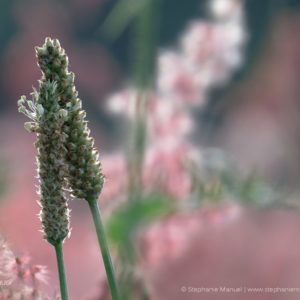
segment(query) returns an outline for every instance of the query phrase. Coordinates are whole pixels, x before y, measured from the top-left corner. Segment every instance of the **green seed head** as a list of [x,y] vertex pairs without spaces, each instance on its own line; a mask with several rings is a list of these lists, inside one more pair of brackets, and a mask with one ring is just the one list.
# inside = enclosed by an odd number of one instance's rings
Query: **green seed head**
[[[39,92],[34,89],[33,96],[33,100],[27,100],[24,96],[18,101],[19,111],[26,114],[34,122],[25,122],[25,128],[30,131],[37,133],[37,140],[35,144],[37,148],[38,152],[37,160],[38,170],[40,203],[41,208],[40,217],[45,240],[54,245],[63,241],[70,234],[69,215],[69,211],[67,201],[64,190],[66,173],[68,172],[65,161],[67,152],[65,145],[67,139],[67,135],[63,130],[63,125],[67,118],[67,112],[61,109],[58,103],[59,99],[56,82],[45,81],[41,80]],[[29,109],[25,106],[26,102]]]
[[62,114],[66,115],[65,130],[67,137],[66,146],[68,150],[66,157],[69,169],[68,176],[68,180],[71,190],[72,195],[76,197],[88,200],[98,198],[104,183],[104,177],[102,173],[98,152],[94,147],[94,140],[89,135],[90,131],[85,120],[86,113],[82,108],[82,103],[78,96],[74,83],[74,73],[68,71],[68,59],[58,40],[47,38],[42,48],[37,47],[36,51],[39,65],[43,73],[43,80],[57,81],[57,89],[60,95],[59,104],[61,109],[67,112]]

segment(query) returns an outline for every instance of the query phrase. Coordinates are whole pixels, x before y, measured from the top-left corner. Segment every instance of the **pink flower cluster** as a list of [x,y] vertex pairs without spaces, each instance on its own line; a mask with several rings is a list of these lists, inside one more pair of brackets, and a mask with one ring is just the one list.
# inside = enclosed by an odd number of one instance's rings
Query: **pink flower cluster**
[[41,290],[41,283],[47,283],[47,272],[46,267],[38,265],[30,265],[28,257],[22,258],[17,257],[8,246],[6,242],[2,239],[0,239],[0,283],[1,287],[0,292],[0,300],[13,299],[20,299],[29,300],[36,299],[43,300],[58,299],[58,297],[54,296],[51,298],[45,295]]
[[243,49],[246,39],[242,6],[240,0],[212,0],[210,6],[213,18],[212,21],[195,20],[191,22],[182,37],[178,51],[163,51],[159,57],[158,76],[157,82],[159,93],[170,96],[173,100],[176,99],[197,105],[203,104],[206,98],[205,96],[210,87],[226,83],[229,80],[232,73],[242,63],[243,57]]
[[[198,161],[201,154],[187,139],[193,128],[193,123],[190,112],[196,106],[200,106],[205,102],[207,91],[213,86],[223,84],[230,79],[230,75],[242,62],[242,49],[246,39],[242,6],[241,2],[237,0],[212,0],[210,4],[213,19],[209,21],[197,20],[191,22],[182,36],[180,44],[177,50],[164,50],[159,53],[156,80],[156,89],[153,93],[145,92],[146,98],[147,145],[145,152],[142,180],[146,190],[159,190],[164,192],[168,195],[180,199],[185,198],[191,193],[191,177],[186,164],[190,161]],[[103,197],[108,198],[126,193],[126,187],[127,171],[125,157],[118,154],[116,157],[103,157],[103,170],[108,180],[103,190]],[[111,112],[125,114],[129,119],[134,120],[136,113],[138,91],[133,88],[128,88],[111,96],[108,102],[108,107]],[[115,176],[117,172],[122,172],[121,176]],[[110,178],[110,174],[114,174],[114,179]],[[113,162],[108,164],[106,160]],[[119,184],[115,181],[119,178]]]

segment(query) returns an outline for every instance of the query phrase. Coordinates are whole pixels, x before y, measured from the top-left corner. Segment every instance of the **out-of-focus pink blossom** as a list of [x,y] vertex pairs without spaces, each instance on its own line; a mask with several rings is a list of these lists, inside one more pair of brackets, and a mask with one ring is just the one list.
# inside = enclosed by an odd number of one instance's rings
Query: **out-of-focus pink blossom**
[[185,113],[178,113],[173,115],[169,119],[161,120],[157,120],[157,118],[151,118],[149,126],[151,129],[149,134],[153,137],[153,136],[158,139],[164,139],[165,144],[170,140],[176,139],[177,141],[181,137],[190,132],[193,127],[193,123],[190,117]]
[[186,57],[187,61],[191,63],[198,65],[196,66],[202,65],[203,68],[205,65],[210,63],[219,50],[217,47],[222,45],[217,44],[216,33],[216,24],[212,23],[196,20],[191,22],[182,37],[181,40],[182,49],[183,53],[182,57]]
[[47,279],[46,277],[47,271],[46,267],[38,265],[30,265],[28,257],[20,258],[14,255],[14,254],[5,241],[2,238],[0,241],[0,268],[1,288],[1,292],[0,299],[25,299],[23,300],[36,299],[44,300],[51,299],[44,295],[40,285],[42,283],[47,283]]
[[193,122],[188,112],[182,107],[174,105],[174,103],[171,99],[167,98],[166,99],[157,97],[150,100],[148,106],[147,112],[148,112],[147,118],[148,124],[148,133],[150,140],[156,143],[163,142],[167,144],[172,139],[178,140],[176,141],[181,143],[181,138],[191,132],[193,127]]
[[124,156],[120,153],[116,154],[103,156],[102,163],[103,172],[105,175],[105,183],[101,195],[101,204],[103,199],[104,204],[111,199],[122,196],[120,195],[126,196],[127,188],[127,181],[128,177],[127,163]]
[[41,265],[35,265],[30,267],[30,272],[31,278],[35,281],[41,282],[43,283],[47,283],[47,276],[48,272],[46,267]]
[[167,51],[161,53],[158,58],[158,71],[157,78],[158,92],[163,95],[173,98],[174,100],[178,100],[195,103],[199,103],[203,100],[203,96],[201,92],[201,87],[197,82],[197,77],[193,76],[194,74],[187,63],[184,56],[171,51]]
[[[149,148],[147,150],[145,154],[145,161],[142,174],[143,178],[143,183],[146,190],[151,191],[155,190],[160,191],[172,197],[181,199],[185,198],[190,194],[191,188],[191,180],[187,166],[188,160],[194,156],[193,150],[189,145],[167,144],[162,143]],[[110,206],[109,200],[113,199],[122,200],[127,195],[128,189],[128,172],[126,160],[122,155],[118,154],[116,155],[104,156],[102,160],[103,171],[106,176],[106,182],[103,189],[101,197],[101,204]]]
[[[243,47],[247,38],[244,27],[244,20],[241,2],[233,0],[215,0],[211,2],[211,9],[215,18],[211,21],[194,20],[188,27],[181,38],[181,47],[177,52],[173,54],[182,65],[189,66],[180,72],[180,67],[176,70],[186,78],[193,77],[196,83],[195,90],[202,91],[205,96],[205,90],[211,87],[227,81],[230,77],[232,72],[241,65],[243,58]],[[159,66],[163,66],[162,62]],[[164,85],[163,81],[160,85]]]
[[242,9],[241,0],[212,0],[209,4],[209,6],[210,10],[214,17],[221,20],[223,19],[227,20],[230,19],[234,19],[241,18],[243,13]]
[[240,66],[243,60],[243,47],[246,39],[246,35],[243,27],[243,23],[239,20],[219,23],[196,21],[190,23],[190,24],[182,38],[183,57],[185,57],[187,61],[186,63],[193,66],[191,76],[194,75],[197,79],[198,84],[202,83],[202,89],[207,89],[211,87],[225,82],[230,78],[231,74],[236,68]]
[[186,250],[191,244],[195,236],[198,237],[205,233],[203,231],[206,226],[224,226],[229,223],[233,222],[241,216],[242,212],[241,207],[233,204],[232,204],[219,208],[207,208],[191,213],[183,213],[177,214],[165,220],[155,223],[140,234],[140,244],[142,256],[141,265],[144,268],[155,268],[160,265],[168,262],[175,261],[179,256],[183,256]]
[[181,216],[176,216],[166,221],[152,225],[147,231],[143,232],[142,238],[142,242],[143,264],[146,266],[154,265],[152,266],[158,265],[166,259],[176,259],[177,256],[181,254],[188,245],[188,241],[190,237],[191,232],[195,231],[196,229],[199,234],[199,227],[201,223],[201,220],[190,218],[184,215],[179,215]]
[[186,163],[190,146],[188,145],[173,145],[165,144],[166,147],[153,147],[148,149],[146,153],[145,163],[143,175],[143,181],[146,189],[163,191],[170,196],[181,199],[186,197],[190,194],[191,184],[191,179],[186,167]]
[[[186,163],[191,157],[197,161],[201,155],[194,154],[200,152],[186,139],[193,127],[193,122],[190,112],[194,106],[200,106],[204,103],[207,92],[211,87],[226,82],[230,77],[232,73],[242,62],[242,48],[246,39],[244,28],[242,4],[236,0],[214,0],[210,3],[214,19],[210,21],[196,20],[190,23],[183,35],[179,47],[173,50],[163,50],[158,57],[156,90],[150,94],[145,92],[148,101],[142,103],[145,105],[145,120],[147,131],[147,137],[142,174],[145,190],[159,190],[177,199],[186,198],[191,192],[191,177]],[[137,115],[138,103],[138,91],[133,88],[128,88],[123,91],[112,96],[108,101],[108,107],[112,112],[124,114],[132,119]],[[125,185],[118,179],[116,184],[103,189],[108,198],[119,195]],[[129,178],[126,168],[117,166],[117,162],[113,162],[114,181],[118,178],[125,180]]]
[[5,278],[7,279],[11,277],[14,269],[15,263],[15,257],[12,251],[11,251],[7,245],[7,244],[1,237],[0,244],[0,275],[2,279]]
[[109,97],[107,101],[107,106],[109,110],[113,113],[123,114],[132,119],[135,114],[135,100],[137,96],[137,91],[129,88],[114,94]]

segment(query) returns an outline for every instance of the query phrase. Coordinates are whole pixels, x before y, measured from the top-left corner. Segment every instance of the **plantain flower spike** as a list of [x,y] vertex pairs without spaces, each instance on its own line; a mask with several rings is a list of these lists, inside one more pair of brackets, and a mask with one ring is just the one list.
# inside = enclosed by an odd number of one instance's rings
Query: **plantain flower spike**
[[56,82],[45,81],[44,79],[39,82],[39,92],[34,89],[33,95],[33,100],[26,100],[26,96],[22,96],[18,102],[19,110],[30,118],[33,122],[26,122],[25,127],[28,131],[37,133],[37,140],[35,144],[38,151],[37,161],[38,167],[39,189],[40,201],[39,203],[41,207],[40,218],[45,239],[54,246],[58,243],[62,242],[70,233],[69,211],[67,201],[64,190],[65,180],[65,176],[67,169],[65,162],[65,158],[67,151],[65,146],[67,135],[63,131],[63,125],[67,118],[67,111],[61,108],[58,102],[59,98]]
[[68,118],[65,124],[65,130],[67,134],[66,146],[68,150],[66,158],[68,165],[68,179],[71,192],[73,196],[90,201],[97,199],[102,189],[104,182],[104,178],[99,160],[99,153],[94,147],[94,139],[89,136],[90,132],[85,119],[86,113],[82,108],[82,104],[74,85],[74,73],[68,71],[68,58],[57,39],[46,38],[44,45],[41,47],[36,47],[36,54],[38,59],[38,63],[43,73],[43,80],[52,82],[57,81],[57,90],[60,96],[59,102],[61,109],[68,111]]

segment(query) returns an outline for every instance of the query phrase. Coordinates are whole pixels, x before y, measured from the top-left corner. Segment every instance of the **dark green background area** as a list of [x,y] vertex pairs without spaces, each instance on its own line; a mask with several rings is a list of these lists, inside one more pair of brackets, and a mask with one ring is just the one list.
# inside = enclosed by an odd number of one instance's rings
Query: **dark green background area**
[[[247,44],[246,55],[247,59],[243,67],[234,75],[234,79],[231,84],[244,78],[249,72],[254,64],[262,48],[274,17],[287,9],[300,10],[300,0],[245,0],[247,28],[249,33],[250,38]],[[99,33],[99,29],[118,0],[107,1],[100,5],[97,13],[93,20],[85,26],[82,24],[78,25],[75,21],[72,24],[72,38],[79,44],[81,43],[95,41],[107,48],[113,57],[117,60],[124,75],[130,74],[132,59],[133,22],[131,22],[115,40],[111,41]],[[164,47],[176,44],[178,34],[182,32],[189,21],[199,17],[206,18],[208,17],[206,8],[208,1],[194,0],[179,1],[169,0],[161,0],[160,22],[157,39],[158,43],[158,47]],[[6,49],[8,42],[21,30],[13,18],[13,7],[18,4],[18,1],[8,0],[0,0],[0,55],[2,56]],[[213,107],[220,97],[220,90],[212,91],[209,105],[204,120],[210,120],[212,118]],[[73,2],[65,0],[63,1],[58,1],[68,8]],[[0,98],[6,97],[0,84]],[[0,100],[0,110],[5,110],[4,102]]]
[[[247,63],[243,69],[247,69],[255,59],[260,50],[265,37],[268,32],[272,19],[281,12],[287,9],[300,9],[300,1],[296,0],[266,0],[262,1],[256,0],[245,0],[246,18],[249,35],[251,37],[247,47]],[[173,1],[175,0],[162,0],[158,44],[159,47],[164,47],[175,44],[179,33],[181,33],[189,21],[199,17],[204,18],[208,17],[206,8],[209,1],[202,0]],[[107,46],[118,60],[125,70],[128,70],[130,63],[130,41],[132,33],[132,27],[130,24],[120,37],[112,43],[98,37],[98,39]],[[101,11],[99,20],[103,20],[113,6],[113,2],[106,6],[105,9]],[[82,32],[83,36],[87,36],[88,32]]]

